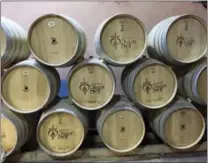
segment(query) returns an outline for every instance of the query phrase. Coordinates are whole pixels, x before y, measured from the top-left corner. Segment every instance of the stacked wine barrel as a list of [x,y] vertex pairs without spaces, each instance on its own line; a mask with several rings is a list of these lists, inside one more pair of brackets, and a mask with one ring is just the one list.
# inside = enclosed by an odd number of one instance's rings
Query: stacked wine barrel
[[[118,153],[124,153],[135,149],[141,144],[145,136],[147,124],[153,131],[165,144],[178,150],[183,150],[191,148],[199,143],[205,131],[205,121],[201,111],[196,107],[205,108],[207,104],[207,63],[206,59],[207,47],[207,31],[205,22],[200,18],[194,15],[180,15],[167,18],[158,23],[148,34],[144,24],[137,17],[127,14],[118,14],[104,20],[95,32],[94,43],[96,53],[98,57],[84,57],[87,44],[83,27],[74,19],[65,15],[47,14],[36,19],[31,25],[27,35],[23,28],[13,21],[6,18],[2,19],[0,34],[1,40],[1,68],[5,69],[1,82],[1,94],[3,111],[1,115],[1,128],[3,149],[6,157],[24,145],[31,135],[29,121],[25,116],[33,113],[42,112],[36,130],[36,137],[39,145],[45,152],[54,157],[61,158],[70,156],[79,149],[86,137],[89,127],[89,115],[97,109],[96,125],[97,131],[107,148]],[[60,99],[58,95],[60,84],[60,77],[56,68],[72,66],[68,73],[67,82],[69,95],[67,99]],[[124,67],[121,77],[121,84],[124,94],[115,96],[116,80],[112,66]],[[34,59],[28,59],[31,50]]]
[[0,30],[1,46],[1,68],[4,69],[5,69],[18,62],[24,60],[28,58],[30,54],[30,50],[29,45],[27,41],[27,34],[26,32],[20,25],[13,21],[5,17],[1,17],[1,26]]

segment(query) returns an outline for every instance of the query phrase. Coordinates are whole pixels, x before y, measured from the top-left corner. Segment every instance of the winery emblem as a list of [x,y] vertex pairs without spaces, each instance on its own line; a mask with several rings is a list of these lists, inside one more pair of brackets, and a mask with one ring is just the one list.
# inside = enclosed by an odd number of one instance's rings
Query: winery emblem
[[90,87],[89,83],[85,81],[85,77],[82,82],[80,82],[79,90],[80,89],[86,96],[87,91],[91,88]]
[[90,84],[89,82],[85,81],[85,77],[82,82],[81,80],[79,87],[80,91],[81,91],[85,94],[83,95],[90,94],[100,94],[100,91],[104,89],[104,85],[101,83],[100,82],[96,83],[92,83]]
[[146,77],[146,79],[142,86],[143,90],[148,94],[152,91],[154,93],[158,92],[162,92],[163,90],[167,85],[162,82],[159,82],[151,83],[151,81],[149,81]]
[[184,46],[183,45],[188,48],[191,48],[195,41],[194,41],[193,37],[188,37],[186,38],[180,34],[180,36],[178,36],[176,41],[179,46],[180,47]]
[[48,134],[51,138],[53,141],[56,136],[58,139],[68,139],[71,134],[72,136],[73,132],[65,129],[59,129],[55,127],[54,128],[54,123],[50,129],[49,127]]
[[144,82],[142,87],[144,91],[145,91],[148,95],[151,89],[152,89],[152,85],[150,81],[147,79],[146,78],[145,82]]
[[116,50],[117,48],[117,47],[120,43],[121,42],[120,37],[116,35],[116,32],[115,34],[111,36],[110,44],[114,46],[115,48]]
[[[176,42],[179,46],[180,47],[185,46],[187,48],[191,48],[195,41],[193,37],[184,37],[181,33],[179,37],[178,35],[177,38]],[[188,22],[189,21],[185,20],[184,21],[185,26],[184,24],[184,29],[187,33],[188,32],[189,26]]]
[[135,44],[136,44],[136,40],[134,40],[130,38],[126,38],[119,36],[115,33],[111,36],[110,40],[110,44],[113,46],[114,46],[115,49],[118,49],[118,47],[123,48],[121,49],[126,48],[132,48],[132,45]]
[[52,139],[53,141],[54,139],[58,134],[58,132],[57,128],[54,127],[54,123],[50,129],[49,127],[48,134]]

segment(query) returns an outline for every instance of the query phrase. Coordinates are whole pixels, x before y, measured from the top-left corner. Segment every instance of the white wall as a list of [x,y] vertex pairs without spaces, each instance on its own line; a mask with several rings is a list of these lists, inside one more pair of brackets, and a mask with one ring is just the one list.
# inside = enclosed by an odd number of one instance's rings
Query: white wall
[[[99,25],[102,21],[108,17],[113,15],[119,12],[125,12],[133,15],[139,18],[145,25],[148,31],[157,23],[163,19],[167,17],[175,15],[188,13],[197,15],[201,17],[205,20],[207,20],[207,11],[201,4],[194,2],[2,2],[1,9],[1,15],[12,19],[21,25],[27,30],[33,21],[38,17],[44,14],[49,13],[58,13],[65,14],[76,19],[83,26],[87,36],[88,45],[87,50],[86,56],[91,55],[97,55],[94,53],[93,38],[96,30]],[[116,93],[123,93],[120,85],[120,75],[123,68],[113,68],[116,75],[117,80],[117,84]],[[63,69],[58,69],[62,78],[63,80],[68,72],[69,68],[61,68]]]

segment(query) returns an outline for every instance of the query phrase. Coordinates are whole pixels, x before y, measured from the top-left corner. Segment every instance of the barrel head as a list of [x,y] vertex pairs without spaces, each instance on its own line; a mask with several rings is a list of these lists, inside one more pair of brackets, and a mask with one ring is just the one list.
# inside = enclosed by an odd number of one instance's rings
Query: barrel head
[[177,82],[175,74],[167,67],[161,64],[152,64],[142,68],[137,74],[135,77],[134,84],[133,86],[136,99],[142,105],[148,108],[156,109],[166,105],[173,99],[176,93],[177,89]]
[[31,26],[29,32],[29,41],[31,48],[35,55],[38,60],[48,65],[60,66],[68,62],[76,53],[78,46],[78,36],[74,27],[67,19],[61,16],[52,14],[48,14],[41,17],[36,20]]
[[72,98],[76,103],[76,104],[82,108],[89,110],[94,110],[101,107],[103,105],[107,102],[108,102],[114,92],[114,83],[112,78],[112,74],[104,68],[98,65],[92,65],[88,64],[88,65],[83,66],[76,70],[71,76],[68,84],[69,86],[70,93],[72,97]]
[[186,108],[184,107],[185,108],[175,110],[175,111],[168,115],[167,119],[164,123],[163,134],[164,132],[164,138],[167,143],[173,147],[179,149],[186,149],[191,147],[198,143],[199,141],[202,137],[204,133],[205,129],[205,123],[203,118],[201,114],[195,109]]
[[125,152],[130,151],[137,147],[141,142],[143,139],[145,131],[145,128],[144,123],[142,117],[130,110],[122,110],[118,111],[112,112],[112,114],[107,117],[104,122],[101,130],[103,139],[105,143],[108,147],[114,151],[119,152]]
[[[134,62],[136,60],[142,55],[146,47],[147,40],[147,36],[146,31],[142,22],[136,18],[130,15],[126,14],[119,14],[117,15],[112,17],[107,20],[105,24],[104,24],[100,33],[100,42],[103,52],[105,55],[104,58],[107,57],[107,61],[110,60],[112,61],[108,63],[113,63],[123,65]],[[98,50],[97,53],[101,53],[99,51]]]
[[56,112],[54,113],[49,115],[40,122],[37,134],[39,142],[44,149],[50,154],[54,156],[59,156],[68,155],[74,152],[81,144],[84,138],[84,130],[83,126],[81,122],[78,118],[71,114],[62,112]]
[[28,66],[18,66],[14,68],[13,68],[7,72],[2,80],[2,96],[6,103],[14,110],[16,110],[22,112],[29,112],[35,110],[42,107],[46,102],[47,101],[50,94],[50,89],[49,82],[45,74],[38,69],[34,67]]
[[204,56],[207,50],[207,35],[206,24],[199,18],[195,16],[191,15],[185,15],[176,19],[170,26],[166,37],[167,45],[170,55],[180,62],[185,63],[190,63],[200,59],[200,58]]
[[17,144],[18,135],[17,134],[17,130],[15,126],[12,121],[5,117],[6,116],[1,116],[1,144],[3,148],[3,150],[6,156],[14,150]]

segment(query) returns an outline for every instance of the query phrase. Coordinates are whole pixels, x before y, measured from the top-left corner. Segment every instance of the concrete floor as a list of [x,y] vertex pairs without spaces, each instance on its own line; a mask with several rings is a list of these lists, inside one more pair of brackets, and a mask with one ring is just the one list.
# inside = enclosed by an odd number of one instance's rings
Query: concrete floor
[[191,153],[187,154],[181,154],[177,156],[172,156],[164,157],[156,159],[146,160],[140,161],[143,162],[168,162],[168,163],[172,162],[176,162],[180,163],[185,162],[191,162],[198,163],[196,162],[205,163],[207,162],[207,152],[200,152],[196,154]]

